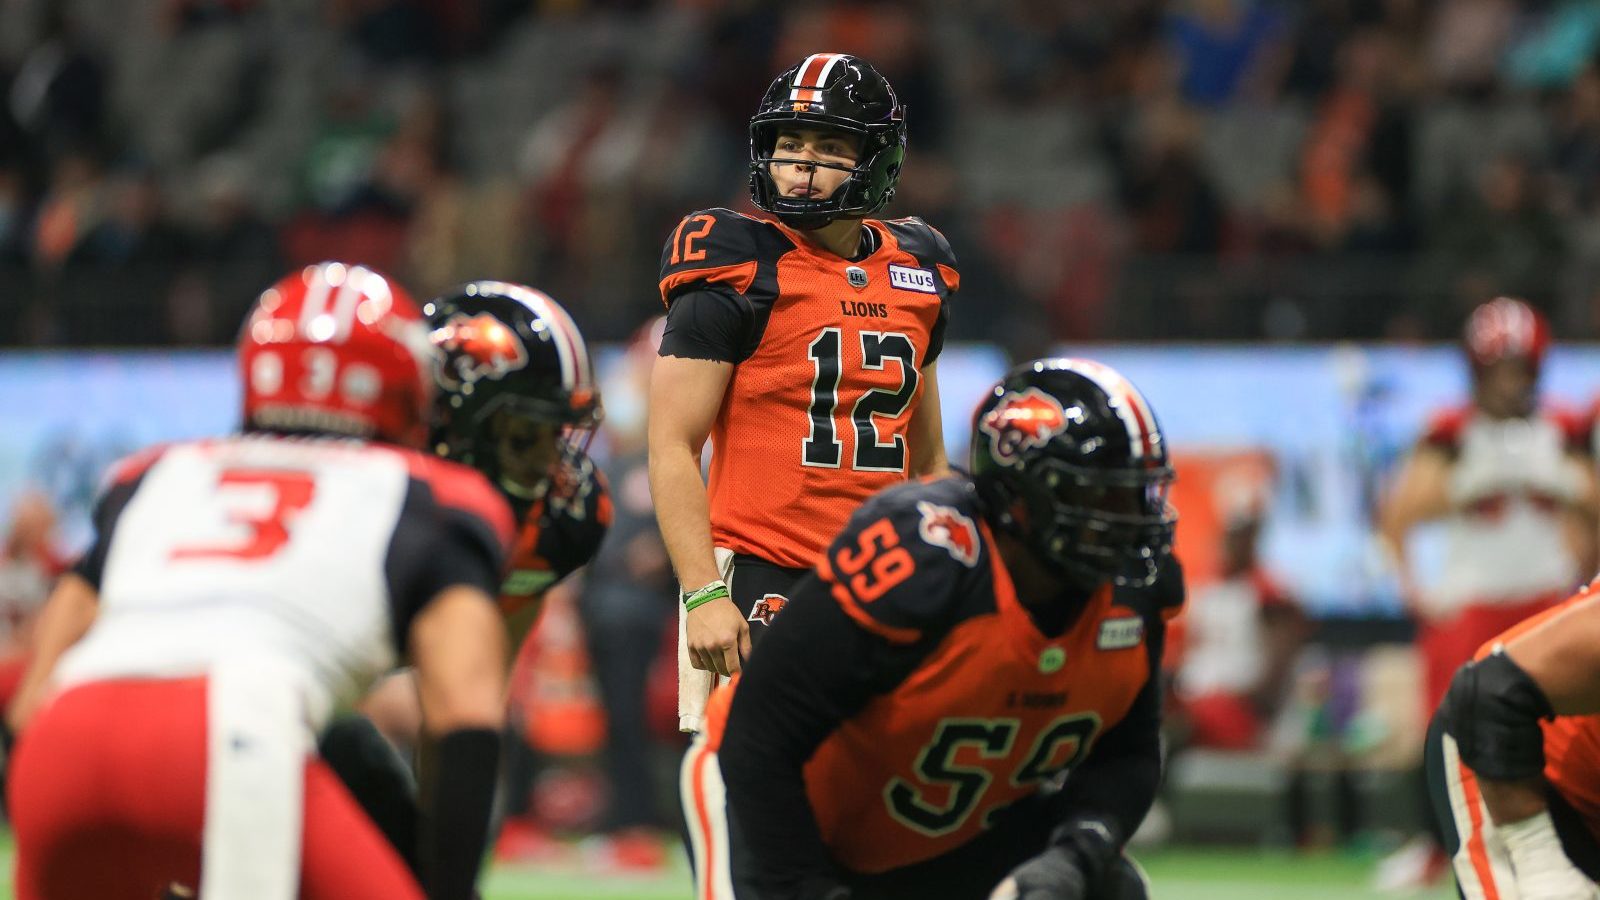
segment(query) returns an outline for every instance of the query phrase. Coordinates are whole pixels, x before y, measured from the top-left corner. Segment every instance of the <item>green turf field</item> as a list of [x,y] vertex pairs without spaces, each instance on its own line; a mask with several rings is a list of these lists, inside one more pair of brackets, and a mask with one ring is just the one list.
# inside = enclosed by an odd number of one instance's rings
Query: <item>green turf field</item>
[[[1155,900],[1378,900],[1381,896],[1366,889],[1374,861],[1366,855],[1257,853],[1239,849],[1189,849],[1148,852],[1138,856],[1152,878]],[[484,883],[484,900],[692,900],[687,870],[675,857],[672,871],[653,877],[621,877],[588,870],[578,861],[548,867],[500,866],[491,870]],[[0,862],[8,872],[12,868],[9,834],[0,836]],[[1431,893],[1411,896],[1417,900],[1449,900],[1455,893],[1442,888]],[[8,877],[0,897],[11,898]]]
[[[1166,850],[1139,855],[1153,881],[1155,900],[1377,900],[1382,896],[1367,889],[1374,861],[1371,856],[1317,855],[1262,854],[1240,849]],[[570,868],[561,870],[502,867],[493,870],[486,883],[485,900],[597,900],[601,898],[626,898],[630,900],[691,900],[687,873],[681,867],[669,876],[651,879],[608,879]],[[1447,900],[1454,897],[1453,891],[1444,889],[1413,896],[1419,900]]]

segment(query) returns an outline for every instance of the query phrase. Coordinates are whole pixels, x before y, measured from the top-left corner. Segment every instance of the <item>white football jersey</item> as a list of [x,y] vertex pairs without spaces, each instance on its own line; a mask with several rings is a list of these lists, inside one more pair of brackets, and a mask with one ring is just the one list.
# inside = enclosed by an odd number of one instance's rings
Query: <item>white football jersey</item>
[[1500,487],[1444,519],[1443,561],[1439,578],[1426,593],[1424,600],[1435,614],[1445,615],[1466,605],[1526,603],[1548,594],[1566,594],[1578,584],[1578,566],[1565,534],[1563,489],[1555,485],[1573,438],[1570,425],[1554,414],[1542,413],[1527,419],[1496,420],[1464,412],[1440,418],[1429,438],[1454,453],[1454,470],[1473,469],[1472,474]]
[[99,616],[85,638],[62,658],[57,677],[63,686],[87,680],[127,677],[179,677],[210,673],[219,663],[255,660],[300,680],[309,726],[321,727],[335,707],[358,698],[376,677],[395,667],[410,618],[450,577],[427,572],[430,546],[477,532],[482,552],[438,556],[476,559],[487,571],[467,580],[494,585],[510,519],[503,502],[475,471],[413,452],[361,442],[257,436],[174,445],[119,476],[102,505],[122,504],[101,516],[99,541],[89,554],[102,554]]

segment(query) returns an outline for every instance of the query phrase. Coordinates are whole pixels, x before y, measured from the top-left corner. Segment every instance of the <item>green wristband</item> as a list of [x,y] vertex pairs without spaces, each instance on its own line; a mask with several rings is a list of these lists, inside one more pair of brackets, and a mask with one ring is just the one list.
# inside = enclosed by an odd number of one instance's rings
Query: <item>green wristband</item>
[[686,612],[691,611],[705,604],[718,599],[725,599],[730,596],[729,591],[724,581],[716,580],[694,591],[681,594],[681,601]]

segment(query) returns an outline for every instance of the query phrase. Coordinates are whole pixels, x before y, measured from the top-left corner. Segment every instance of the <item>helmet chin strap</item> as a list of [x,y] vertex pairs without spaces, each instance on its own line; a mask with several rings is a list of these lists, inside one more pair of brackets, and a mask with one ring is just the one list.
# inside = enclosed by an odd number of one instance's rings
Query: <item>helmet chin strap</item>
[[546,495],[552,480],[548,475],[530,487],[507,477],[502,474],[497,480],[498,485],[502,491],[520,500],[529,501],[537,501]]

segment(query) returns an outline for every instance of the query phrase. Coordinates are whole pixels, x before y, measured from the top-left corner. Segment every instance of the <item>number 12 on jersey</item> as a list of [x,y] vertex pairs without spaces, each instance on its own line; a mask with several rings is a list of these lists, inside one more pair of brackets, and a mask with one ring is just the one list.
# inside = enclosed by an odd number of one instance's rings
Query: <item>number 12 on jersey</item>
[[[899,363],[900,384],[896,389],[872,388],[861,395],[853,405],[849,417],[854,426],[856,437],[852,468],[861,471],[905,472],[906,468],[905,436],[896,434],[889,443],[880,442],[873,416],[897,418],[906,412],[917,392],[921,375],[916,366],[916,348],[907,335],[895,332],[860,331],[861,368],[882,371],[889,359]],[[807,347],[814,371],[810,408],[810,427],[803,445],[803,464],[809,466],[839,468],[844,450],[835,425],[843,370],[841,328],[827,326]]]

